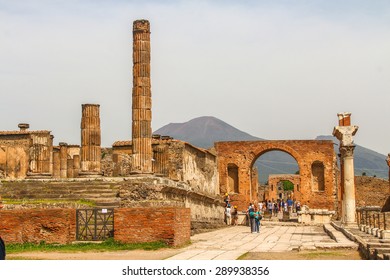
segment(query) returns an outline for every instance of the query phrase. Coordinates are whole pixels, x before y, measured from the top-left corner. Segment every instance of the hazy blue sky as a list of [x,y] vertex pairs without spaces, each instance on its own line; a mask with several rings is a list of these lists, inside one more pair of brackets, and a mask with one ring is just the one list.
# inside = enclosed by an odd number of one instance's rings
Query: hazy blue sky
[[132,37],[132,21],[144,18],[151,22],[152,65],[153,131],[171,122],[184,122],[199,116],[214,116],[252,135],[268,139],[311,139],[319,135],[330,134],[337,123],[337,112],[352,111],[352,122],[360,127],[355,139],[356,143],[386,154],[390,151],[390,1],[274,1],[81,1],[72,0],[54,1],[6,1],[0,0],[0,130],[15,130],[20,122],[30,122],[30,129],[51,129],[56,144],[62,141],[74,144],[80,144],[81,103],[97,103],[101,105],[102,145],[110,147],[113,141],[131,139]]

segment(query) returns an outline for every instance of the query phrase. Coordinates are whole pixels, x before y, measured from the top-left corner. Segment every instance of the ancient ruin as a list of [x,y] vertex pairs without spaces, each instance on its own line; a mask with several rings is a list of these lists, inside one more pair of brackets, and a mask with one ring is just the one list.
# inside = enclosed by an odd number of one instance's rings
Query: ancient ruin
[[[337,209],[336,196],[336,157],[333,149],[333,145],[332,141],[320,140],[293,140],[277,141],[250,141],[228,142],[219,142],[215,143],[215,147],[218,159],[218,169],[221,193],[227,192],[232,193],[232,199],[242,210],[252,201],[257,200],[257,188],[251,184],[253,175],[251,171],[254,163],[261,155],[269,151],[274,150],[284,151],[292,156],[297,161],[299,168],[299,187],[294,192],[295,196],[304,204],[312,208],[325,208],[333,210]],[[238,178],[233,180],[229,178]]]
[[[216,142],[213,149],[206,150],[168,136],[151,134],[152,108],[150,65],[150,23],[146,20],[138,20],[133,22],[133,75],[131,140],[127,139],[114,142],[110,148],[101,148],[100,104],[82,104],[81,121],[81,145],[61,142],[55,147],[52,132],[45,130],[29,130],[29,124],[19,124],[19,131],[0,131],[0,194],[5,198],[17,200],[50,198],[59,202],[55,205],[40,203],[42,208],[67,208],[63,211],[53,210],[53,216],[64,222],[59,225],[44,211],[39,210],[33,213],[22,212],[30,206],[7,205],[1,214],[1,219],[17,224],[14,219],[25,221],[29,215],[39,216],[40,225],[34,225],[34,229],[41,227],[50,232],[45,235],[39,230],[38,236],[28,236],[28,240],[39,241],[47,237],[47,241],[52,241],[54,228],[65,227],[61,242],[71,242],[82,233],[75,233],[80,208],[90,208],[78,200],[90,201],[99,215],[107,214],[106,222],[110,220],[114,228],[104,238],[113,234],[118,240],[126,242],[159,240],[164,236],[169,244],[179,245],[188,241],[190,229],[194,232],[207,228],[214,228],[223,225],[224,215],[223,195],[230,194],[230,203],[237,207],[243,217],[249,203],[259,200],[258,170],[254,166],[255,161],[267,151],[282,151],[292,156],[298,164],[300,174],[274,175],[269,177],[269,188],[263,194],[262,199],[278,199],[291,196],[305,206],[300,216],[302,222],[328,223],[332,219],[341,218],[344,225],[352,225],[356,222],[353,150],[353,137],[359,127],[351,125],[349,113],[339,114],[339,125],[335,127],[333,133],[340,141],[341,174],[338,167],[332,140],[308,140],[234,141]],[[145,216],[153,216],[155,221],[160,221],[158,215],[166,215],[171,222],[163,227],[169,234],[160,234],[158,227],[149,227],[145,221]],[[286,194],[279,189],[281,180],[289,180],[294,184],[294,190]],[[20,241],[22,237],[10,234],[8,239]],[[4,226],[0,226],[1,236],[7,236]],[[366,217],[360,216],[361,221],[369,222]],[[115,225],[110,215],[116,215]],[[390,169],[390,153],[387,161]],[[184,230],[177,230],[179,225]],[[145,228],[149,229],[139,234]]]
[[355,146],[353,142],[353,135],[355,135],[359,127],[355,126],[352,126],[350,117],[351,113],[338,113],[339,125],[334,128],[333,134],[340,142],[341,182],[341,187],[339,191],[340,196],[342,199],[342,222],[346,225],[352,224],[356,222],[355,214],[356,210],[355,196],[354,169],[353,157],[353,153]]
[[134,22],[133,27],[133,83],[132,106],[132,156],[133,160],[132,169],[132,173],[137,173],[148,174],[152,173],[152,130],[151,125],[152,115],[151,106],[152,102],[151,97],[150,66],[150,23],[146,20],[139,20]]

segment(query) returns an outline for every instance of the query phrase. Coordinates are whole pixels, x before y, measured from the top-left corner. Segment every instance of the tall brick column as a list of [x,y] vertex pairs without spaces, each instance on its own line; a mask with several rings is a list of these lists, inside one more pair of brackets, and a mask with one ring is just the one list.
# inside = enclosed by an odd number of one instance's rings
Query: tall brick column
[[351,126],[351,122],[350,117],[351,113],[338,113],[339,122],[339,126],[336,126],[333,131],[333,135],[340,141],[340,150],[341,172],[341,176],[342,180],[341,184],[342,210],[342,223],[347,226],[356,223],[355,213],[356,211],[355,186],[354,165],[353,154],[355,146],[353,142],[353,137],[356,133],[358,129],[358,126]]
[[90,177],[99,176],[101,173],[101,140],[100,117],[100,113],[99,109],[100,105],[96,104],[82,104],[81,134],[81,159],[80,157],[81,165],[81,169],[78,176],[85,176]]
[[152,173],[152,160],[153,156],[152,145],[152,135],[151,120],[152,116],[151,105],[151,91],[150,68],[150,25],[148,20],[136,20],[133,24],[133,80],[132,103],[132,154],[133,158],[132,169],[132,174],[147,174]]
[[389,195],[390,193],[390,154],[389,152],[387,159],[386,160],[389,167],[389,178],[388,176],[389,180]]

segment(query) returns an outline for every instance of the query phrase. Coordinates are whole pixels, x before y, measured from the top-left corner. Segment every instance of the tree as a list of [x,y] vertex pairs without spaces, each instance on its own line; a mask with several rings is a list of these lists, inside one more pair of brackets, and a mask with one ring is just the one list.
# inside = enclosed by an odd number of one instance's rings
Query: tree
[[282,182],[283,186],[283,190],[286,191],[293,191],[294,189],[294,184],[291,182],[287,180],[283,180]]

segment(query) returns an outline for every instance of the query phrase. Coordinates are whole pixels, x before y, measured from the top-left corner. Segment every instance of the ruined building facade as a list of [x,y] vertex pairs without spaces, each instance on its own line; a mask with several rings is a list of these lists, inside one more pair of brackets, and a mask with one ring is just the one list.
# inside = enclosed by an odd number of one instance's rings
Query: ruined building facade
[[[150,23],[146,20],[138,20],[133,23],[133,72],[131,141],[129,128],[129,139],[117,141],[108,150],[109,156],[101,150],[100,104],[83,104],[81,112],[81,145],[61,142],[57,146],[53,145],[53,136],[50,131],[30,130],[28,124],[19,124],[19,131],[0,131],[0,179],[52,179],[65,181],[70,178],[86,178],[123,177],[127,180],[124,188],[120,190],[118,196],[128,204],[133,191],[140,193],[143,188],[169,190],[161,200],[169,199],[173,203],[183,200],[194,209],[200,205],[205,207],[191,214],[194,221],[197,216],[208,215],[220,206],[221,198],[225,193],[230,194],[232,204],[237,205],[240,210],[245,210],[250,202],[258,200],[258,188],[257,171],[253,167],[256,160],[264,153],[273,150],[286,152],[298,162],[299,174],[294,177],[294,197],[310,207],[334,210],[349,206],[340,202],[345,196],[345,187],[350,185],[350,173],[344,171],[342,176],[349,175],[348,180],[339,187],[344,178],[339,179],[336,156],[333,149],[333,142],[321,140],[247,141],[217,142],[212,152],[172,138],[168,136],[152,135],[151,123],[152,119],[152,107],[150,65],[151,58],[150,47]],[[353,146],[348,142],[349,136],[343,132],[351,128],[348,117],[341,117],[339,126],[334,132],[341,138],[343,159],[349,160]],[[145,192],[136,196],[146,200],[156,199],[155,192],[151,197]],[[270,197],[278,195],[276,190],[269,192]],[[222,218],[217,215],[213,219]]]

